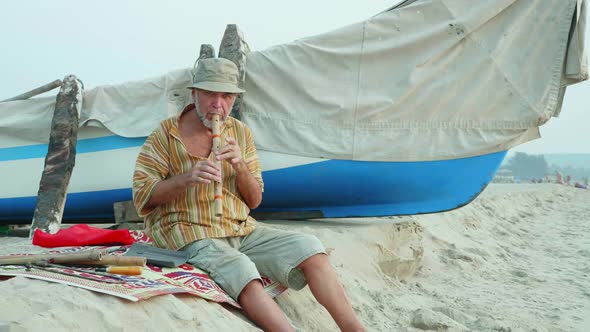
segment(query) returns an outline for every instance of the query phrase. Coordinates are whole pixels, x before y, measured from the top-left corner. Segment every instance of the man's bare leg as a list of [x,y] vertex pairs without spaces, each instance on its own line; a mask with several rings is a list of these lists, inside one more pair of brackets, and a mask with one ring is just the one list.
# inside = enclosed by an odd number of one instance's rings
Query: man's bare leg
[[263,286],[259,280],[253,280],[245,286],[239,296],[238,301],[250,319],[251,319],[260,327],[265,331],[293,331],[293,329],[287,320],[283,312],[277,304],[264,290]]
[[342,331],[366,331],[357,318],[353,310],[349,300],[341,284],[338,279],[335,271],[329,261],[327,255],[322,254],[318,254],[309,258],[300,264],[299,267],[303,272],[306,278],[311,291],[320,304],[322,304],[332,316],[336,323]]

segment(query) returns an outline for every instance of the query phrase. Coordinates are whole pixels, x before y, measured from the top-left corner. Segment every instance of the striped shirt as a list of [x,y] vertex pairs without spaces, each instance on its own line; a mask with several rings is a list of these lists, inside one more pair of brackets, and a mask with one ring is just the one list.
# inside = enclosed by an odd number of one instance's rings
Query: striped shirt
[[[133,179],[133,201],[140,216],[144,217],[147,231],[157,246],[176,250],[196,240],[207,238],[216,238],[247,235],[254,230],[256,221],[249,214],[250,210],[241,198],[237,188],[235,171],[228,161],[222,161],[223,214],[221,221],[215,216],[214,201],[214,184],[200,184],[187,188],[173,200],[159,206],[150,208],[145,206],[159,181],[188,172],[197,162],[208,159],[190,154],[183,144],[178,126],[179,116],[163,120],[159,127],[149,136],[141,149],[137,159]],[[245,124],[229,116],[221,128],[221,141],[225,142],[226,137],[234,137],[242,152],[242,158],[253,176],[263,188],[260,164],[251,131]],[[189,105],[183,112],[194,110],[194,105]],[[207,158],[213,161],[213,152]]]

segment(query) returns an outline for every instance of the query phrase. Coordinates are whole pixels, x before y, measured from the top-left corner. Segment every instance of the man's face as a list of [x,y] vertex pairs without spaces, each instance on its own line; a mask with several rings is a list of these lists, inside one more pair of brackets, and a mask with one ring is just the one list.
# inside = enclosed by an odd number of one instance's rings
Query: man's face
[[193,92],[193,100],[195,104],[196,110],[199,117],[203,123],[207,128],[211,128],[211,122],[213,114],[219,114],[223,123],[231,111],[236,97],[235,93],[218,92],[196,89]]

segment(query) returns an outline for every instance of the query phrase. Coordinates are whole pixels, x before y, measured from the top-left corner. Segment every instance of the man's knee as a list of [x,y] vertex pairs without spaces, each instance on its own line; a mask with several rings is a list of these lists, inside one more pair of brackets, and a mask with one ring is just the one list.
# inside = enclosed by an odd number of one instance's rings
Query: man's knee
[[306,270],[315,269],[320,269],[331,268],[331,266],[327,255],[323,253],[320,253],[313,255],[308,258],[299,264],[298,268],[302,270],[305,273]]
[[239,303],[242,303],[242,301],[247,300],[252,297],[259,296],[260,296],[261,293],[265,293],[264,288],[262,285],[262,282],[258,279],[254,279],[249,282],[244,286],[237,299]]

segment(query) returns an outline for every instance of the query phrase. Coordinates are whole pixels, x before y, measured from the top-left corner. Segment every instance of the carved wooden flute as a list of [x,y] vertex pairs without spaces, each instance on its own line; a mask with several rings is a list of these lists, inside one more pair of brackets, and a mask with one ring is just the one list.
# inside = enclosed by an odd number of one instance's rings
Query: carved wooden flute
[[[221,148],[220,125],[220,114],[214,114],[212,118],[212,149],[215,157]],[[221,217],[223,213],[222,200],[223,196],[222,191],[222,182],[214,181],[214,202],[215,214],[217,217]],[[220,170],[222,170],[221,166],[221,162],[215,159],[215,163],[218,165]],[[221,179],[223,179],[223,174],[221,174]]]

